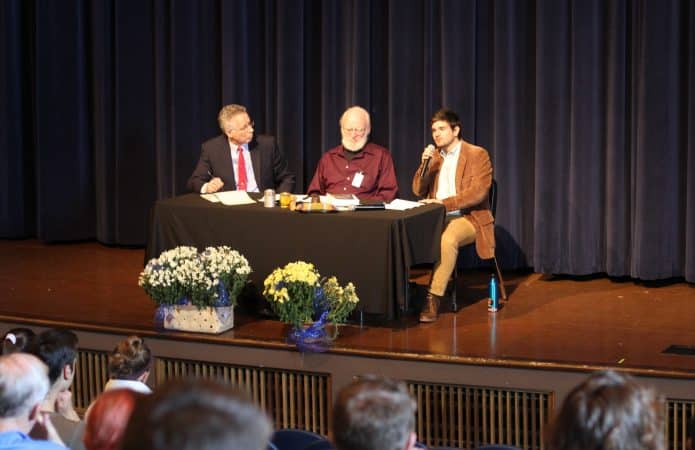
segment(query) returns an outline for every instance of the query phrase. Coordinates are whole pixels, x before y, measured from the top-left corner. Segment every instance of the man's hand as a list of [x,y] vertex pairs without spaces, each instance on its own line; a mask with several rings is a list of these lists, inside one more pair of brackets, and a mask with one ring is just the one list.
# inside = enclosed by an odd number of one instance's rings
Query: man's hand
[[56,397],[55,406],[55,411],[67,419],[76,422],[80,420],[80,418],[76,411],[75,411],[72,399],[72,392],[67,389],[66,390],[59,392]]
[[424,150],[421,157],[421,162],[423,162],[428,159],[432,158],[436,150],[434,146],[430,144]]
[[36,439],[50,441],[62,446],[66,446],[60,437],[50,419],[49,413],[45,412],[39,412],[35,423],[30,434]]
[[442,200],[438,199],[422,199],[418,201],[421,203],[429,204],[434,203],[439,204],[443,204]]
[[206,193],[214,193],[220,190],[224,185],[223,181],[218,177],[214,177],[207,183],[206,188]]

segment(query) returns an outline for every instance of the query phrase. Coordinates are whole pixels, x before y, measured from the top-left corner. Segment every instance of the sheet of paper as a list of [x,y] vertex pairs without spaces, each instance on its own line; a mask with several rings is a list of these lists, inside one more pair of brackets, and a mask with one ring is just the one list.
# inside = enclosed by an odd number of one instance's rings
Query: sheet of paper
[[236,205],[253,204],[256,202],[250,198],[246,191],[224,191],[222,192],[218,192],[214,194],[220,202],[226,205]]
[[201,194],[201,197],[206,200],[214,203],[218,203],[220,200],[217,198],[216,194],[212,193],[214,194]]
[[395,199],[391,202],[385,204],[385,209],[390,210],[399,210],[401,211],[410,209],[424,205],[423,203],[401,199]]

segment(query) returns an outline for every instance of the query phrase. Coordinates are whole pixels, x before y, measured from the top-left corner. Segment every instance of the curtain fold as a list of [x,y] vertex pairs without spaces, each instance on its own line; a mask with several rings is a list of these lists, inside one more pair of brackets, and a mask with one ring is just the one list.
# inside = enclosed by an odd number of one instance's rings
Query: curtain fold
[[[677,0],[497,1],[469,0],[120,0],[88,1],[7,0],[0,3],[0,119],[4,129],[0,136],[0,238],[36,237],[48,242],[96,239],[106,244],[141,245],[145,242],[150,208],[156,199],[183,194],[202,142],[220,133],[215,116],[224,103],[246,104],[258,132],[275,135],[297,177],[297,192],[304,191],[323,152],[341,142],[338,120],[344,108],[358,103],[372,112],[372,140],[392,150],[401,197],[413,198],[409,185],[424,146],[431,142],[428,117],[443,105],[456,110],[462,119],[462,138],[489,149],[499,189],[497,219],[498,257],[505,268],[531,267],[538,272],[576,274],[602,273],[646,279],[681,277],[695,283],[695,98],[695,5]],[[483,265],[473,254],[464,256],[466,266]]]

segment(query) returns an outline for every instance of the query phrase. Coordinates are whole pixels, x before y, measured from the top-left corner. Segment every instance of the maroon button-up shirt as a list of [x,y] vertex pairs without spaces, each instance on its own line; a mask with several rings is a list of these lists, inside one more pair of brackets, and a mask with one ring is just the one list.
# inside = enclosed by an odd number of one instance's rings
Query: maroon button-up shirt
[[[398,189],[392,157],[387,149],[372,143],[367,143],[361,152],[349,160],[343,155],[344,149],[342,145],[329,150],[321,158],[308,189],[307,194],[317,193],[323,195],[327,193],[353,194],[363,200],[376,200],[389,202],[397,197]],[[353,180],[356,174],[362,172],[363,178],[359,187],[352,186]]]

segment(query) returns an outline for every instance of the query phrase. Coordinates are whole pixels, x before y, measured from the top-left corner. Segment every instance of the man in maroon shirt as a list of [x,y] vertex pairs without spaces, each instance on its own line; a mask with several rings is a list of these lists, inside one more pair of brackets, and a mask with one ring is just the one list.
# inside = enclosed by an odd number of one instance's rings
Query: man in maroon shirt
[[369,113],[365,109],[358,106],[354,106],[347,109],[341,117],[340,122],[342,138],[342,144],[327,151],[320,160],[307,192],[309,194],[353,194],[362,200],[366,200],[390,202],[397,196],[398,189],[392,157],[386,148],[367,141],[371,130]]

